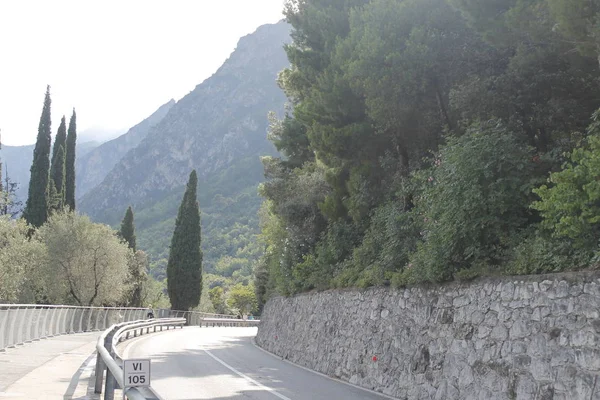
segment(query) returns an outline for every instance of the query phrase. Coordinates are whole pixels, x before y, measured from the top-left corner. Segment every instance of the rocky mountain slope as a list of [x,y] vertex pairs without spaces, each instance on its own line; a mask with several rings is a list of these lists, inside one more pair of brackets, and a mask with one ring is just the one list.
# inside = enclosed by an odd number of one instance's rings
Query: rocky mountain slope
[[176,102],[172,99],[163,105],[147,118],[127,131],[125,134],[106,142],[90,151],[85,154],[78,154],[76,161],[76,198],[80,198],[103,181],[106,176],[128,151],[136,147],[146,136],[151,128],[157,125],[165,116],[170,109]]
[[[3,145],[0,151],[0,158],[3,164],[3,181],[7,173],[11,181],[16,182],[18,186],[16,193],[18,199],[24,203],[27,199],[30,176],[30,170],[33,157],[34,145],[18,146],[7,146]],[[77,148],[77,157],[84,157],[100,145],[99,142],[86,142],[78,143]]]
[[256,189],[263,178],[259,156],[274,153],[274,148],[266,138],[268,111],[274,111],[281,115],[286,98],[276,83],[277,74],[289,64],[283,46],[289,39],[289,25],[281,23],[259,27],[256,32],[240,39],[237,47],[230,57],[216,73],[171,107],[167,114],[134,149],[130,150],[113,168],[102,183],[85,195],[79,203],[79,208],[96,220],[115,225],[120,221],[128,205],[134,205],[139,247],[149,251],[154,258],[165,258],[182,192],[191,170],[196,169],[199,176],[199,198],[202,215],[205,268],[210,271],[220,257],[252,253],[253,234],[258,230],[257,212],[260,202]]

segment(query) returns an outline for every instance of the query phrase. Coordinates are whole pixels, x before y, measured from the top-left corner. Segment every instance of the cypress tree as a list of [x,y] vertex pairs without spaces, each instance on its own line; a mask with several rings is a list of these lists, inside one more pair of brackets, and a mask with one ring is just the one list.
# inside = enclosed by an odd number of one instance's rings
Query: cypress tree
[[181,203],[176,220],[175,227],[171,243],[167,268],[168,288],[172,309],[181,310],[189,310],[199,304],[202,287],[202,252],[200,247],[201,241],[200,212],[197,200],[197,175],[194,169],[190,175],[188,184]]
[[[64,146],[60,145],[58,148],[52,161],[50,176],[50,183],[48,201],[48,207],[51,212],[57,210],[63,210],[65,203],[65,153]],[[57,145],[55,142],[55,148]]]
[[63,146],[66,152],[66,137],[67,137],[65,116],[63,115],[62,119],[57,132],[54,143],[52,156],[51,161],[51,165],[54,165],[57,155],[60,146]]
[[48,84],[38,130],[38,134],[34,152],[32,165],[30,170],[31,174],[28,193],[28,197],[23,215],[26,221],[34,227],[38,227],[45,223],[47,218],[49,172],[50,166],[51,130],[51,108],[50,87]]
[[68,206],[71,211],[75,211],[75,170],[76,148],[76,141],[77,137],[76,126],[76,116],[75,109],[73,109],[73,113],[70,119],[67,138],[66,141],[66,151],[65,180],[66,178],[65,187],[65,205]]
[[128,243],[128,247],[135,252],[136,250],[136,237],[135,232],[134,217],[133,212],[131,206],[129,206],[123,219],[121,225],[120,231],[119,233],[122,238]]
[[58,202],[48,206],[57,209],[63,209],[65,201],[65,185],[66,171],[65,167],[66,147],[66,124],[65,117],[63,116],[56,136],[53,148],[53,152],[51,161],[50,178],[54,183],[57,196],[59,197]]

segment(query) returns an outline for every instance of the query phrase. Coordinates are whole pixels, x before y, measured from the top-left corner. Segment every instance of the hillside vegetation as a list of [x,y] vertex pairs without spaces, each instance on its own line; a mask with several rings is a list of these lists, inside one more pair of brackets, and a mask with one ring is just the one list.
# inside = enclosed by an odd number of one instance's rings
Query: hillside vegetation
[[287,116],[271,124],[269,137],[284,157],[263,157],[266,180],[259,190],[266,201],[261,211],[262,241],[265,251],[256,270],[256,287],[261,302],[271,295],[340,287],[391,284],[398,285],[472,278],[481,274],[538,273],[595,266],[599,235],[600,122],[594,112],[600,105],[597,15],[588,3],[562,0],[326,0],[290,0],[286,6],[286,19],[292,26],[293,43],[285,48],[292,66],[280,73],[279,82],[291,104]]

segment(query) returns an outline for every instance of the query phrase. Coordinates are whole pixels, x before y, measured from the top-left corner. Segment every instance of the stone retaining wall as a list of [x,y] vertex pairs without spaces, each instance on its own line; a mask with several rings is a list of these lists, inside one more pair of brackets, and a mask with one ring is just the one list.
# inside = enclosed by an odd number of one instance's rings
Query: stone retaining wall
[[362,290],[338,290],[300,295],[292,298],[272,298],[265,306],[256,340],[258,345],[283,358],[328,375],[402,399],[434,399],[438,400],[479,399],[600,400],[600,272],[509,278],[489,278],[467,283],[396,290],[385,288]]

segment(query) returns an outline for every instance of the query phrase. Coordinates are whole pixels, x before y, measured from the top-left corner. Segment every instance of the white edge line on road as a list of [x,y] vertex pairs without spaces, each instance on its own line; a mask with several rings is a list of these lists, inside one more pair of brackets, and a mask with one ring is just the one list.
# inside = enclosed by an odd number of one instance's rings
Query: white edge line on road
[[268,351],[257,345],[253,337],[251,341],[256,348],[269,355],[275,358],[312,373],[321,376],[330,380],[350,386],[360,390],[392,400],[400,400],[400,399],[386,394],[362,387],[359,386],[346,381],[341,380],[313,370],[278,356]]
[[214,355],[210,351],[202,349],[203,351],[215,360],[236,374],[248,381],[254,384],[262,389],[267,391],[274,395],[283,400],[291,400],[291,399],[279,393],[275,390],[264,385],[260,383],[246,375],[240,372],[220,359]]

